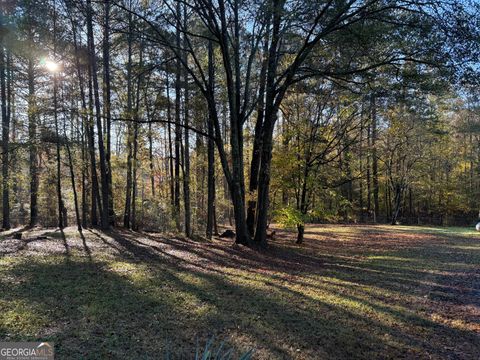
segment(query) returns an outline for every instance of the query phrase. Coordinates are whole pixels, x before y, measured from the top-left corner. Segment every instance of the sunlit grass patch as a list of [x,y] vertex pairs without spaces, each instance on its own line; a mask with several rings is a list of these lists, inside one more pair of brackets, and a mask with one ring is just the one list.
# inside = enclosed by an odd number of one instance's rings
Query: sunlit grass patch
[[41,329],[49,325],[48,314],[42,313],[41,309],[36,306],[36,304],[25,301],[17,300],[0,300],[0,338],[9,339],[14,339],[19,338],[26,339],[30,339],[36,335]]
[[406,257],[394,256],[386,256],[372,255],[367,257],[368,260],[372,260],[377,261],[382,263],[384,262],[388,262],[392,261],[397,262],[407,262],[409,263],[422,261],[419,259],[414,259]]
[[438,227],[428,226],[394,225],[377,225],[373,228],[380,230],[392,232],[403,232],[417,234],[445,235],[449,236],[453,236],[472,237],[480,239],[480,233],[476,231],[475,226],[467,227]]

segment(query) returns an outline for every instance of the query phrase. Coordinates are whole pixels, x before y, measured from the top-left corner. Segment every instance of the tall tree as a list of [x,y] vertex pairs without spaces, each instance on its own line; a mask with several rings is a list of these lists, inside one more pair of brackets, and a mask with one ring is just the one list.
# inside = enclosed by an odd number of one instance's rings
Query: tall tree
[[[53,110],[56,144],[56,178],[58,215],[58,227],[61,229],[65,227],[67,223],[66,214],[66,210],[62,196],[61,169],[61,142],[58,117],[58,92],[59,88],[58,79],[58,73],[61,67],[55,63],[51,70],[53,78]],[[57,10],[54,4],[53,13],[53,62],[57,61],[57,36],[56,38],[57,30]]]
[[111,10],[110,0],[104,0],[104,24],[103,47],[103,81],[104,121],[105,125],[104,126],[106,135],[105,137],[106,143],[105,154],[108,188],[108,203],[109,221],[110,225],[114,225],[115,219],[113,204],[112,175],[111,166],[111,93],[110,70],[110,8]]
[[132,54],[133,50],[133,23],[132,14],[128,12],[128,25],[127,44],[128,48],[127,59],[127,106],[126,113],[128,121],[127,126],[127,166],[126,189],[124,216],[124,227],[130,228],[131,224],[131,214],[132,192],[132,181],[133,135],[133,88],[132,84],[133,72]]
[[[214,229],[215,213],[215,155],[214,132],[214,120],[207,116],[208,140],[207,159],[208,174],[207,187],[207,213],[206,234],[207,238],[212,238]],[[214,81],[215,77],[214,58],[212,41],[209,41],[208,46],[208,75],[210,92],[213,94],[215,85]]]
[[[10,193],[9,174],[9,154],[10,150],[9,146],[10,126],[10,120],[7,111],[6,73],[7,69],[5,46],[5,36],[3,30],[0,39],[0,89],[1,105],[2,127],[2,215],[2,225],[3,229],[10,229],[10,201],[9,197]],[[4,26],[1,22],[0,27]]]
[[[184,214],[185,228],[185,234],[188,238],[192,235],[191,224],[191,215],[190,192],[190,154],[189,131],[189,115],[189,77],[187,72],[183,70],[184,96],[184,162],[183,166],[184,170],[183,179],[184,206],[185,210]],[[187,20],[188,13],[187,12],[187,4],[184,4],[183,9],[183,29],[186,31],[188,27]],[[184,36],[183,43],[183,48],[188,48],[187,38]],[[184,62],[188,64],[188,54],[186,51]]]
[[[180,170],[181,162],[180,155],[182,137],[181,118],[181,95],[182,83],[181,85],[182,77],[182,59],[178,58],[177,57],[175,75],[175,127],[174,150],[175,156],[174,179],[174,218],[177,230],[177,231],[181,231],[180,216]],[[182,14],[180,2],[177,2],[176,9],[176,31],[175,38],[177,49],[180,49],[181,45],[181,40]],[[183,53],[179,56],[184,57]]]
[[102,202],[101,217],[101,224],[103,229],[107,229],[110,227],[109,216],[109,193],[108,168],[106,160],[105,150],[103,137],[100,100],[99,93],[99,88],[97,70],[97,63],[95,53],[95,44],[93,32],[93,12],[91,0],[87,0],[87,33],[89,54],[89,58],[92,76],[94,97],[95,111],[98,139],[101,186]]

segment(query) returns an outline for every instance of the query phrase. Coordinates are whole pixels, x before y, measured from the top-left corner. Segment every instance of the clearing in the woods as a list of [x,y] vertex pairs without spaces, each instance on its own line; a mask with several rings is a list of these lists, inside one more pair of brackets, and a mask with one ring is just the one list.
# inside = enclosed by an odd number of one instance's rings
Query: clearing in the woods
[[295,233],[280,231],[268,250],[257,251],[233,245],[231,240],[195,241],[164,234],[137,233],[120,230],[107,233],[85,230],[82,238],[75,230],[37,229],[23,233],[23,240],[15,240],[3,232],[0,241],[0,337],[3,341],[29,340],[53,341],[57,359],[121,358],[132,359],[160,359],[168,351],[175,358],[192,358],[196,347],[201,346],[212,336],[240,352],[253,347],[256,359],[337,359],[434,358],[476,359],[480,353],[480,236],[473,229],[388,226],[307,226],[305,242],[302,246],[294,245]]

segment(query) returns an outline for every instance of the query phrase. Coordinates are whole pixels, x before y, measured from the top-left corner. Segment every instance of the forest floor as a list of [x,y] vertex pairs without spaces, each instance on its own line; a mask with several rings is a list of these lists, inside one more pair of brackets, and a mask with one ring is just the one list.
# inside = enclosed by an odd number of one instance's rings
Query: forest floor
[[[82,237],[71,227],[62,232],[57,229],[36,229],[23,233],[23,240],[13,240],[10,233],[0,233],[0,340],[53,341],[57,359],[161,359],[168,351],[176,359],[193,359],[196,346],[201,347],[212,335],[219,341],[223,340],[238,353],[254,347],[256,359],[385,359],[389,358],[478,359],[480,352],[480,234],[465,228],[455,228],[321,225],[307,227],[303,246],[295,245],[293,232],[281,231],[268,249],[259,252],[231,244],[232,240],[194,241],[170,234],[149,234],[120,230],[104,233],[94,230],[85,230]],[[36,239],[43,234],[47,239]]]

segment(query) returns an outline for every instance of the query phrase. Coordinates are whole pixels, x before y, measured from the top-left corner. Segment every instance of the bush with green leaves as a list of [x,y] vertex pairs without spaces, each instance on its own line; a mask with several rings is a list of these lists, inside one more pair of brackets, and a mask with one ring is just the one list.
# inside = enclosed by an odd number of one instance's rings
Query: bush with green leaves
[[293,207],[286,207],[276,211],[274,215],[275,222],[279,223],[282,227],[287,229],[292,228],[296,228],[297,226],[304,225],[306,221],[307,216],[303,214],[298,210]]

